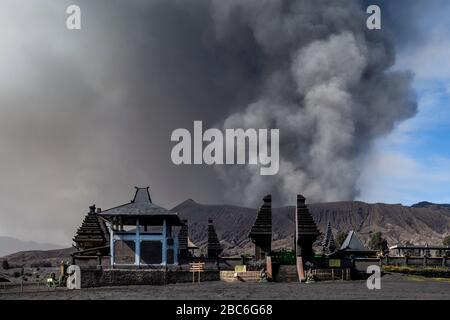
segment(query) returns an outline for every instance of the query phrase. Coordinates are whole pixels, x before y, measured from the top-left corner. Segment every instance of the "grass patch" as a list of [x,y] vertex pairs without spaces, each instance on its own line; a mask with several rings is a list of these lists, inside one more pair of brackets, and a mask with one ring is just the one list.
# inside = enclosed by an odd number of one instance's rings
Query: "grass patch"
[[407,275],[407,279],[411,281],[417,282],[421,282],[430,281],[446,283],[450,283],[450,278],[430,278],[428,277],[411,275]]
[[[388,272],[393,272],[405,274],[410,276],[423,277],[434,279],[443,279],[438,281],[443,281],[450,282],[450,270],[446,268],[438,267],[416,268],[409,267],[403,266],[383,266],[383,271]],[[413,281],[418,281],[418,278],[412,278]]]
[[415,276],[407,276],[407,279],[411,281],[418,282],[425,282],[426,277],[425,279],[425,277]]
[[450,270],[450,269],[441,267],[432,267],[420,268],[416,268],[404,266],[383,266],[383,270],[385,271],[392,272],[400,272],[405,273],[417,271],[432,272],[449,272]]

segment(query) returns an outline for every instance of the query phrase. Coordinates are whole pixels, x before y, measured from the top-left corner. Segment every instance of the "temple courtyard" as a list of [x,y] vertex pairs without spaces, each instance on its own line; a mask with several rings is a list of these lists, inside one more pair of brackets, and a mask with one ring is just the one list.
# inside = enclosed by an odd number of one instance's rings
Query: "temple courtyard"
[[184,283],[162,286],[131,286],[91,288],[71,291],[61,288],[52,291],[26,292],[21,293],[5,292],[0,293],[0,299],[131,299],[165,299],[178,300],[215,299],[238,300],[267,300],[308,299],[312,300],[333,299],[369,300],[390,299],[394,300],[409,299],[450,299],[450,279],[432,279],[394,274],[387,274],[382,279],[382,288],[378,290],[368,290],[365,281],[348,281],[320,282],[308,284],[292,283],[229,283],[217,281],[197,283]]

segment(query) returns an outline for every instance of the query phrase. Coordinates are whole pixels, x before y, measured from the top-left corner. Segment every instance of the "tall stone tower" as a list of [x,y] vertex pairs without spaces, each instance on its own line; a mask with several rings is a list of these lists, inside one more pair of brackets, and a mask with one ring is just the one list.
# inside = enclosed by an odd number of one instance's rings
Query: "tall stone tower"
[[271,195],[266,195],[263,199],[264,203],[259,210],[254,224],[250,230],[249,237],[255,245],[255,261],[263,260],[268,255],[270,255],[271,251],[272,229],[272,212]]
[[209,258],[217,258],[222,251],[223,250],[220,243],[218,239],[218,237],[213,224],[213,220],[212,219],[208,219],[208,237],[207,250],[207,254]]
[[296,245],[297,267],[299,278],[302,282],[305,278],[304,270],[307,263],[313,263],[314,253],[312,247],[314,242],[315,242],[320,234],[320,232],[309,211],[305,203],[306,199],[301,195],[297,195],[296,222]]

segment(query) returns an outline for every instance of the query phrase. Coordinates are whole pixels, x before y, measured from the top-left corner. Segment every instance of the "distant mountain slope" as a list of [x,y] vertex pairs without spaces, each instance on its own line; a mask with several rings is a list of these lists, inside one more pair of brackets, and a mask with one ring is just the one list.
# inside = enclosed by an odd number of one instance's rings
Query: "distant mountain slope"
[[[356,230],[363,241],[367,242],[372,232],[382,232],[391,245],[406,241],[417,243],[441,244],[444,236],[450,232],[450,210],[443,206],[430,203],[423,203],[410,207],[400,205],[380,204],[369,204],[362,202],[350,201],[329,203],[309,204],[309,209],[322,232],[326,230],[327,222],[330,221],[335,235],[339,231]],[[253,248],[248,238],[248,234],[256,217],[257,209],[228,205],[209,205],[201,204],[189,199],[172,209],[180,214],[181,218],[189,220],[189,236],[198,246],[205,248],[207,236],[207,219],[212,218],[220,240],[225,249],[225,253],[231,255],[238,255],[244,252],[252,253]],[[6,247],[10,251],[18,252],[6,257],[11,264],[20,265],[24,264],[29,265],[34,262],[49,261],[55,264],[62,260],[67,260],[74,248],[43,251],[31,250],[37,246],[47,247],[51,245],[22,242],[18,240],[7,242],[12,238],[0,237],[0,244],[14,243],[21,243],[21,247],[16,246]],[[294,240],[295,207],[273,208],[273,248],[292,247]]]
[[450,209],[450,204],[437,204],[425,201],[412,205],[411,207],[416,208],[421,208],[433,206],[436,206],[445,208]]
[[[363,202],[351,201],[344,202],[309,204],[309,209],[322,232],[326,230],[327,222],[330,221],[334,232],[354,230],[358,232],[363,240],[367,241],[371,233],[381,231],[388,240],[390,245],[400,242],[409,241],[416,243],[440,244],[444,235],[450,232],[450,211],[441,206],[409,207],[400,205],[378,204],[368,204]],[[226,205],[208,205],[200,204],[190,199],[173,208],[183,218],[189,220],[189,234],[195,243],[201,246],[206,244],[208,216],[212,218],[219,237],[228,254],[238,254],[243,251],[250,252],[251,245],[247,237],[257,213],[256,209]],[[273,248],[292,247],[294,231],[295,207],[273,208]]]
[[23,241],[15,238],[9,237],[0,236],[0,257],[21,251],[30,250],[48,250],[62,248],[59,246],[52,244],[39,243],[30,241]]
[[70,261],[70,254],[77,250],[74,248],[64,248],[66,249],[44,250],[34,250],[17,252],[3,257],[3,259],[6,259],[10,265],[19,266],[30,266],[35,263],[50,262],[53,266],[57,266],[61,260]]

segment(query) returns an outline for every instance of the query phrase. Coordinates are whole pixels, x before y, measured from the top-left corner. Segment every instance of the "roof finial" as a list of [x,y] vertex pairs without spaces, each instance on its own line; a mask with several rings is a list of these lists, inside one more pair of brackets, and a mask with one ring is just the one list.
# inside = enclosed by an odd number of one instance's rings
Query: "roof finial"
[[134,198],[131,202],[133,203],[140,202],[148,202],[152,203],[152,201],[149,192],[149,186],[145,187],[139,187],[135,186],[136,192]]

